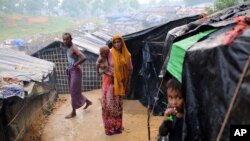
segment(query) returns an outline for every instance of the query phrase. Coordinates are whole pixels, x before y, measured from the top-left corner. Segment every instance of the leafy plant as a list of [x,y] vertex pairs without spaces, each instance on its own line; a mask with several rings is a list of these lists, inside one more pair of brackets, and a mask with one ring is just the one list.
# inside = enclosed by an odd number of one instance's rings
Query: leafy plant
[[239,1],[237,0],[215,0],[214,7],[215,5],[215,8],[217,11],[220,10],[233,6],[237,4],[238,4]]

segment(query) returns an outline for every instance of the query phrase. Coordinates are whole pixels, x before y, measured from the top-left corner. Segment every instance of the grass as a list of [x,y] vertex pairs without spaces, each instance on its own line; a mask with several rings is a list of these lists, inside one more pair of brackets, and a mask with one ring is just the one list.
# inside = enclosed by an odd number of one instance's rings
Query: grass
[[0,42],[2,42],[7,39],[20,38],[24,39],[33,36],[37,34],[44,34],[62,32],[66,30],[67,29],[71,29],[76,27],[76,24],[71,19],[60,17],[40,17],[17,15],[16,13],[15,15],[11,14],[0,13]]

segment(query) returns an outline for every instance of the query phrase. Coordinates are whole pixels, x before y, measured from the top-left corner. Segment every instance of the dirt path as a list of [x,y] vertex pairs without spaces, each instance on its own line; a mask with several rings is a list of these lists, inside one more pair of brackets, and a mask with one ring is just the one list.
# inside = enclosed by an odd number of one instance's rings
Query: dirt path
[[[148,141],[147,118],[147,109],[141,105],[139,101],[135,100],[124,100],[124,112],[123,116],[124,132],[121,134],[110,136],[106,136],[104,132],[101,115],[101,106],[99,100],[101,96],[100,90],[93,90],[95,91],[85,92],[85,95],[94,103],[86,110],[81,109],[83,108],[77,110],[77,117],[70,119],[63,118],[71,111],[70,100],[70,95],[60,95],[60,99],[67,99],[60,107],[56,108],[50,116],[46,124],[42,133],[41,140],[44,141]],[[151,117],[151,141],[153,141],[157,133],[158,128],[162,120],[162,117],[155,117]]]

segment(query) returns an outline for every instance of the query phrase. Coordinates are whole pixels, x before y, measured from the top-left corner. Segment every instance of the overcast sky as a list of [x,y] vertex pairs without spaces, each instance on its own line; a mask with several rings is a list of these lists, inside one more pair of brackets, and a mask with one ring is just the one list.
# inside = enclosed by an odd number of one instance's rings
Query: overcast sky
[[[150,1],[148,0],[138,0],[140,4],[141,3],[148,3]],[[159,1],[161,0],[157,0],[155,1]]]

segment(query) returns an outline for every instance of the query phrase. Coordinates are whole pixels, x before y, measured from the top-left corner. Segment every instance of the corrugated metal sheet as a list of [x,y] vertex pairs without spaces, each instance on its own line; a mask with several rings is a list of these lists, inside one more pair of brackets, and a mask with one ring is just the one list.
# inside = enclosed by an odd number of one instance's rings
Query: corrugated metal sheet
[[112,34],[103,32],[101,31],[97,31],[91,34],[93,34],[93,35],[103,39],[106,41],[111,39],[112,38]]
[[99,53],[99,49],[102,45],[106,44],[106,43],[110,38],[111,40],[111,36],[108,35],[104,33],[100,32],[95,35],[93,34],[94,35],[87,33],[85,33],[84,36],[78,37],[74,37],[72,41],[75,45],[79,46],[79,48],[81,48],[90,52],[98,55]]
[[0,48],[0,77],[5,77],[16,78],[23,81],[31,81],[31,80],[35,81],[42,82],[43,78],[45,78],[48,74],[52,72],[55,65],[54,63],[36,58],[25,54],[21,52],[11,49],[4,48]]

